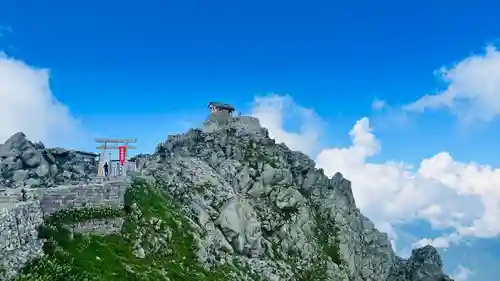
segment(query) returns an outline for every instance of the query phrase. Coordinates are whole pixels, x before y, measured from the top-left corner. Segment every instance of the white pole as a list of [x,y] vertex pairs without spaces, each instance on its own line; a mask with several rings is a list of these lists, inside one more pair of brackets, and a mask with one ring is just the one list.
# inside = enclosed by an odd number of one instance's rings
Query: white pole
[[98,177],[102,177],[103,175],[103,171],[105,160],[105,156],[106,142],[105,142],[100,154],[99,161],[98,173]]
[[127,172],[126,174],[127,161],[128,147],[128,143],[125,143],[124,154],[124,160],[122,169],[122,173],[123,177],[126,177]]
[[113,169],[112,168],[112,163],[111,159],[112,159],[111,153],[108,153],[108,177],[112,177],[113,176],[112,173]]

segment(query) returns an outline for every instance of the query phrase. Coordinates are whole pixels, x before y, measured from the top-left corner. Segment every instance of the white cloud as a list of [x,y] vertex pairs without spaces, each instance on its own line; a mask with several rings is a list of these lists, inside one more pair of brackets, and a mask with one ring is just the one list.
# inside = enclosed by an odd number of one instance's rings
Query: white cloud
[[464,281],[468,280],[469,277],[474,274],[471,270],[461,265],[459,265],[456,271],[453,275],[453,279],[456,281]]
[[[269,129],[271,137],[287,144],[292,149],[302,151],[306,153],[310,153],[314,152],[318,144],[318,139],[321,133],[321,119],[316,115],[314,111],[297,105],[290,96],[281,96],[273,94],[265,97],[256,97],[254,101],[251,116],[258,118],[263,126]],[[297,132],[290,132],[284,128],[286,121],[292,121],[301,125]]]
[[412,244],[413,248],[422,247],[428,245],[434,246],[436,248],[448,248],[454,243],[456,243],[460,241],[461,237],[458,233],[450,233],[452,234],[447,234],[440,237],[434,238],[424,238],[417,241]]
[[0,144],[13,134],[20,131],[24,132],[30,140],[37,141],[42,141],[47,144],[55,143],[65,138],[73,138],[78,131],[78,123],[70,114],[66,106],[57,101],[50,90],[48,70],[34,68],[21,61],[10,58],[5,54],[0,52],[0,118],[1,122],[0,131]]
[[[352,143],[349,147],[321,149],[316,158],[317,166],[323,168],[327,175],[331,176],[336,172],[340,172],[352,181],[353,191],[358,206],[368,217],[374,221],[379,229],[388,233],[393,241],[397,238],[393,229],[394,225],[421,219],[427,220],[432,226],[443,230],[446,235],[426,239],[416,242],[415,246],[426,244],[432,244],[438,247],[447,247],[451,244],[459,242],[463,237],[494,237],[500,235],[500,220],[496,219],[500,211],[500,170],[486,165],[456,162],[448,152],[442,152],[423,160],[417,165],[393,161],[378,163],[370,162],[370,158],[380,152],[381,146],[373,132],[368,118],[361,118],[354,126],[350,132]],[[256,105],[255,112],[261,112],[260,105],[265,104],[265,112],[271,113],[258,115],[263,125],[267,127],[274,138],[287,144],[292,143],[291,147],[302,151],[309,146],[309,138],[297,136],[286,131],[277,120],[281,120],[282,108],[274,102],[280,97],[272,96],[267,104],[266,98],[261,97]]]
[[376,98],[372,103],[372,109],[376,110],[380,110],[385,108],[386,106],[387,108],[387,104],[386,101],[382,100]]
[[466,121],[480,120],[489,121],[500,114],[500,51],[493,46],[488,46],[484,54],[478,55],[473,55],[459,62],[450,68],[442,67],[438,72],[443,81],[449,85],[443,91],[433,94],[424,96],[413,103],[406,105],[404,108],[408,110],[421,112],[427,109],[444,108],[448,108]]
[[[495,219],[495,214],[500,213],[500,169],[495,169],[489,166],[472,163],[461,163],[454,160],[449,153],[443,152],[422,160],[418,166],[414,167],[408,164],[395,162],[375,163],[370,163],[369,158],[378,152],[379,143],[371,131],[368,118],[362,118],[354,127],[350,133],[353,139],[352,145],[347,148],[335,148],[322,150],[317,157],[317,165],[323,168],[329,176],[339,171],[352,181],[354,194],[358,205],[364,212],[378,224],[389,222],[391,225],[415,219],[424,219],[430,222],[435,228],[448,229],[454,232],[435,239],[432,244],[439,247],[446,247],[451,243],[459,242],[460,238],[471,236],[478,237],[495,237],[500,235],[500,221]],[[365,140],[361,143],[358,138]]]

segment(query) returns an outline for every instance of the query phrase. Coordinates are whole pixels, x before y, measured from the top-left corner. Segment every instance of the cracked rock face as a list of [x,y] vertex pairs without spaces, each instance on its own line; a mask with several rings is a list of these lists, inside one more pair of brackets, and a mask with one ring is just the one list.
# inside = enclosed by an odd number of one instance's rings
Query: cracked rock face
[[[431,281],[452,280],[443,273],[441,259],[435,249],[429,246],[414,250],[409,260],[404,260],[396,256],[385,233],[379,232],[371,221],[362,215],[355,205],[350,182],[339,173],[329,178],[304,154],[290,150],[283,144],[277,144],[269,136],[267,130],[261,127],[257,119],[250,117],[233,117],[225,113],[217,113],[209,117],[202,129],[193,129],[184,134],[172,136],[158,147],[152,155],[140,156],[138,162],[141,175],[158,181],[164,187],[164,191],[186,210],[196,231],[195,236],[199,244],[198,257],[204,265],[244,262],[252,273],[270,280],[316,280]],[[16,158],[9,160],[11,166],[19,165]]]
[[23,133],[16,133],[7,140],[4,144],[0,144],[0,188],[4,187],[8,188],[23,187],[50,187],[62,184],[86,183],[90,177],[97,174],[97,164],[84,160],[84,157],[92,157],[86,156],[80,152],[59,148],[47,148],[41,143],[33,143],[27,139]]

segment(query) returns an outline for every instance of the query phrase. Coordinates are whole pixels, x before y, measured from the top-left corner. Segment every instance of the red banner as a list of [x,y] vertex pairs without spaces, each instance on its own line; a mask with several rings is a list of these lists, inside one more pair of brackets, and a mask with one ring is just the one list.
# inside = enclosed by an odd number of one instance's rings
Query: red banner
[[119,160],[121,165],[123,166],[125,161],[126,155],[126,146],[120,146],[119,149]]

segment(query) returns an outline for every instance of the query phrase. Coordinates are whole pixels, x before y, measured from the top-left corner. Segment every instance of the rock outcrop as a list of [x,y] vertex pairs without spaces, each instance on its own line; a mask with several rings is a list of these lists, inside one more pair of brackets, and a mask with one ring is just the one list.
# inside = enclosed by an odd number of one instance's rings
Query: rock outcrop
[[435,249],[429,246],[414,250],[410,259],[406,260],[397,257],[392,249],[386,234],[378,231],[370,220],[361,214],[355,204],[350,182],[339,173],[329,179],[307,155],[289,149],[283,144],[277,144],[260,125],[257,119],[250,117],[233,117],[223,112],[209,116],[202,129],[193,129],[184,134],[172,136],[158,147],[153,154],[141,157],[139,170],[143,177],[149,178],[160,184],[169,196],[186,211],[196,232],[195,236],[198,244],[197,258],[207,267],[216,264],[244,264],[251,274],[272,281],[308,280],[437,281],[452,280],[443,273],[441,258]]
[[92,161],[86,161],[86,158],[91,158],[97,156],[90,153],[76,151],[59,148],[46,148],[42,142],[34,143],[30,142],[23,133],[16,133],[3,144],[0,144],[0,188],[5,187],[50,187],[67,183],[85,183],[93,176],[97,174],[97,165]]
[[[298,281],[452,281],[443,271],[442,259],[432,246],[415,249],[408,260],[396,256],[385,233],[379,232],[371,221],[361,214],[355,203],[350,182],[338,172],[329,179],[309,157],[275,142],[254,117],[235,117],[221,111],[210,116],[202,129],[191,129],[187,133],[171,136],[151,154],[139,155],[133,159],[138,167],[135,181],[124,190],[111,194],[108,186],[93,192],[89,186],[69,187],[70,193],[59,188],[43,190],[39,188],[25,189],[42,195],[35,203],[38,211],[34,213],[25,207],[34,203],[22,202],[7,211],[0,229],[15,229],[0,236],[0,249],[9,249],[9,257],[0,255],[0,260],[13,275],[29,259],[33,259],[14,280],[25,281],[54,280],[143,280]],[[40,187],[67,181],[83,181],[94,173],[95,167],[81,161],[76,152],[60,149],[45,149],[42,144],[32,144],[20,133],[10,138],[0,149],[2,182],[8,186],[29,185],[29,179],[37,179]],[[35,224],[42,222],[43,256],[35,259],[42,246],[35,236]],[[104,210],[100,204],[92,204],[92,197],[110,208]],[[24,240],[36,242],[29,252]],[[32,222],[29,228],[19,227],[21,221]],[[25,176],[15,176],[16,171],[24,171]]]

